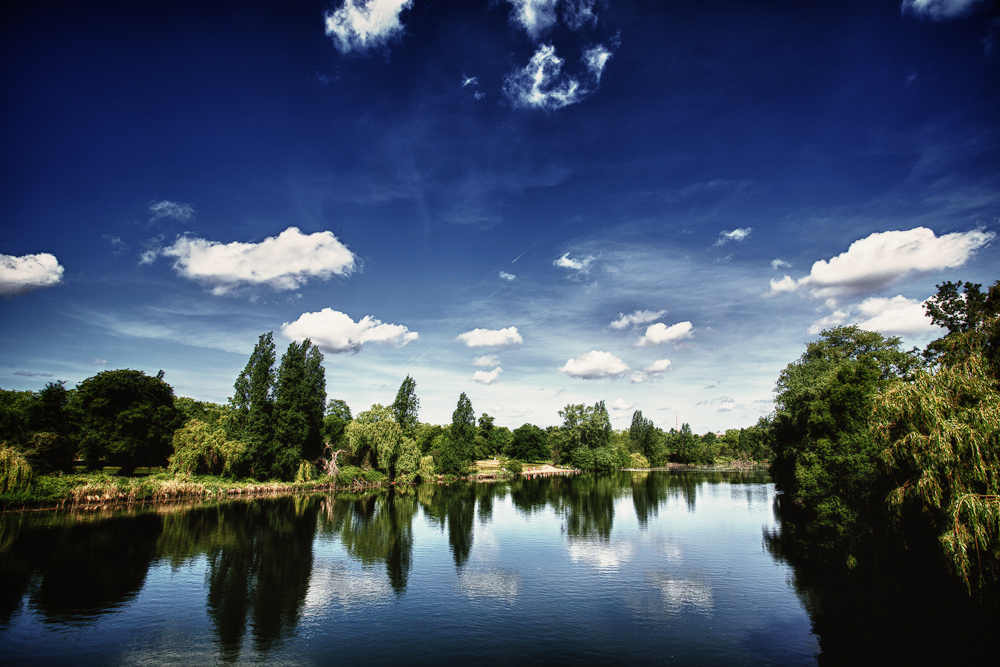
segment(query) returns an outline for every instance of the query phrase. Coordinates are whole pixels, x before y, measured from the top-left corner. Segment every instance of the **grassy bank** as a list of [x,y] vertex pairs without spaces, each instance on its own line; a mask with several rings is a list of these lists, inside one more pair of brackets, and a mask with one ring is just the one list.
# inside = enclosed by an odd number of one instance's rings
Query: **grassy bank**
[[379,471],[345,467],[337,477],[322,477],[308,481],[293,482],[238,480],[203,475],[177,476],[166,473],[155,473],[144,476],[120,477],[104,472],[81,473],[35,478],[30,487],[0,492],[0,511],[32,510],[147,502],[159,502],[183,499],[210,499],[240,497],[250,497],[340,489],[374,488],[387,484],[387,477]]

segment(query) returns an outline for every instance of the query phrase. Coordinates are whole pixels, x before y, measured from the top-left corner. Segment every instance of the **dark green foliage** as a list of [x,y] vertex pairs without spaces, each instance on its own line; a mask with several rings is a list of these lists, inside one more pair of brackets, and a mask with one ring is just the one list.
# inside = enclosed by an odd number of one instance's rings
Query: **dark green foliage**
[[411,376],[407,375],[399,388],[394,402],[391,406],[396,422],[403,430],[404,435],[408,437],[414,437],[418,422],[419,400],[415,391],[415,382]]
[[9,445],[22,446],[26,444],[30,434],[31,413],[36,399],[35,393],[28,391],[0,390],[0,442],[5,442]]
[[968,359],[974,354],[981,354],[994,378],[1000,380],[1000,281],[996,281],[986,292],[981,291],[981,285],[973,283],[947,282],[938,285],[938,292],[925,303],[925,310],[934,323],[947,329],[948,333],[943,337],[930,343],[924,352],[925,359],[932,365],[955,365]]
[[137,466],[165,466],[172,450],[171,441],[174,430],[180,426],[183,415],[174,407],[173,389],[161,379],[147,376],[142,371],[128,370],[104,371],[79,383],[72,403],[80,415],[80,447],[88,468],[93,470],[105,465],[120,466],[122,475],[131,474]]
[[341,441],[343,437],[345,428],[352,418],[350,409],[346,402],[340,399],[331,399],[327,405],[326,415],[323,421],[323,436],[324,440],[332,445],[334,450],[340,449],[338,445]]
[[869,432],[874,397],[894,379],[909,375],[918,362],[914,357],[899,350],[899,340],[853,327],[839,327],[822,333],[819,340],[809,344],[801,358],[782,371],[776,389],[774,431],[774,458],[771,469],[777,486],[794,509],[788,514],[808,529],[813,538],[809,546],[830,558],[844,558],[851,564],[870,538],[873,526],[879,523],[886,482],[880,478],[876,447]]
[[268,452],[274,437],[274,377],[275,350],[272,331],[261,335],[245,368],[237,379],[234,388],[234,395],[229,399],[233,412],[233,418],[229,424],[230,437],[246,442],[248,446],[247,469],[240,473],[252,476],[266,476],[270,471]]
[[629,437],[633,451],[641,453],[651,462],[654,460],[657,447],[657,442],[660,438],[656,428],[651,420],[645,418],[640,410],[636,410],[633,414],[632,422],[629,431]]
[[474,410],[467,396],[463,391],[458,401],[449,431],[446,445],[441,453],[440,465],[442,474],[464,474],[474,459],[477,430]]
[[291,479],[303,458],[310,460],[319,458],[322,453],[323,441],[322,431],[326,397],[325,384],[325,372],[322,366],[323,354],[307,339],[300,343],[292,342],[283,356],[277,374],[274,395],[275,435],[266,459],[256,462],[263,467],[269,477],[285,480]]
[[585,470],[610,471],[629,466],[631,462],[627,445],[623,442],[614,441],[609,416],[603,400],[590,407],[580,404],[566,406],[559,414],[564,420],[563,426],[550,437],[554,461],[568,461],[573,467]]
[[506,451],[513,458],[524,461],[545,461],[551,459],[551,450],[549,446],[547,433],[535,425],[525,424],[513,431],[509,447]]

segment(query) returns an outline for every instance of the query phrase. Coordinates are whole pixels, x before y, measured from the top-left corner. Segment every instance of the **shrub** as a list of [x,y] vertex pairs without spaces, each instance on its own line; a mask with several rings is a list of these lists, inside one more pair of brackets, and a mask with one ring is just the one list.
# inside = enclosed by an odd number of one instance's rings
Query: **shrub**
[[421,481],[431,481],[435,476],[434,456],[429,455],[421,457],[417,473]]
[[630,467],[639,468],[646,468],[650,467],[649,461],[647,459],[644,455],[638,452],[630,453]]

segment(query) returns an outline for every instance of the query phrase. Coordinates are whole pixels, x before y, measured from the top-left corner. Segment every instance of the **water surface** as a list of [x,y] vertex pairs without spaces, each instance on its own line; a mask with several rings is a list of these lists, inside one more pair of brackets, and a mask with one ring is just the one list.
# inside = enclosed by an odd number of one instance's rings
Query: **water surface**
[[547,662],[784,665],[816,664],[821,645],[795,587],[792,567],[769,553],[764,537],[781,530],[773,510],[775,490],[765,475],[651,472],[549,478],[497,484],[427,485],[369,495],[321,495],[179,507],[148,507],[122,512],[42,513],[0,517],[0,640],[5,664],[200,664],[224,662],[283,664],[454,663],[522,664]]

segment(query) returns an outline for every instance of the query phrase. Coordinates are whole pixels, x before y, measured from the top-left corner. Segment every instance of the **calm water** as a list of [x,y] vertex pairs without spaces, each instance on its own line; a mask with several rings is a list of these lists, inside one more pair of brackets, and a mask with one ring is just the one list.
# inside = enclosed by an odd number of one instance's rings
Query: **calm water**
[[779,526],[774,513],[774,488],[765,475],[654,472],[553,478],[486,485],[430,485],[367,496],[324,495],[183,507],[147,507],[120,513],[40,513],[0,516],[0,662],[11,664],[199,664],[225,662],[282,664],[491,663],[570,662],[783,665],[815,664],[822,648],[806,608],[811,606],[790,565],[771,554]]

